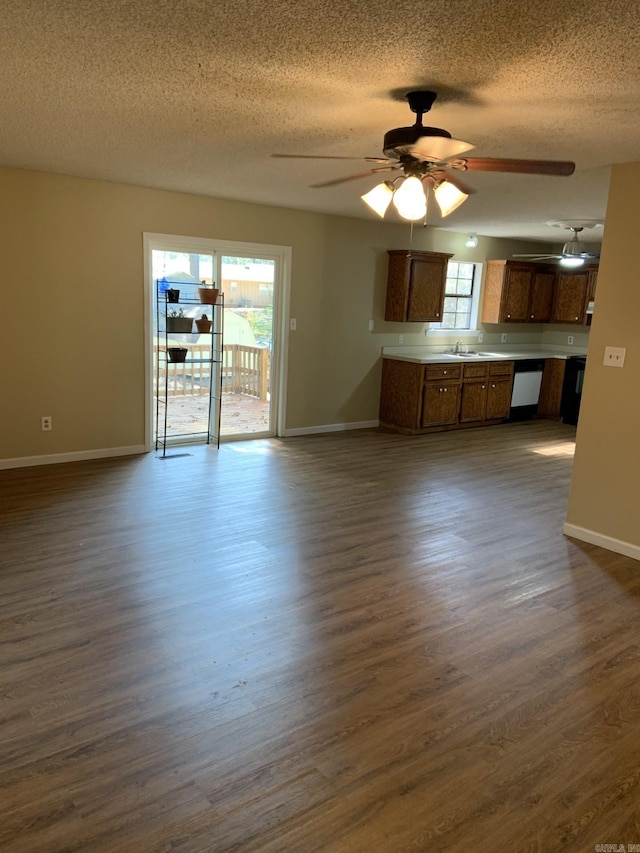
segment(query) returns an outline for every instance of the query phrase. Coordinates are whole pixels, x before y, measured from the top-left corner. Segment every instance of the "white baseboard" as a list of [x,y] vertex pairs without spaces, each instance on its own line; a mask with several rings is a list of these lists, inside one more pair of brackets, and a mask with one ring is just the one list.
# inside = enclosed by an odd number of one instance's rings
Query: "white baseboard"
[[331,424],[304,428],[290,429],[283,430],[283,437],[288,437],[317,434],[341,431],[362,429],[375,428],[379,426],[379,420],[366,421],[338,424]]
[[586,542],[640,561],[640,547],[627,542],[610,537],[572,524],[566,523],[563,526],[563,535]]
[[100,449],[27,457],[20,457],[9,459],[0,459],[0,470],[14,468],[36,466],[103,458],[142,454],[147,452],[144,445]]

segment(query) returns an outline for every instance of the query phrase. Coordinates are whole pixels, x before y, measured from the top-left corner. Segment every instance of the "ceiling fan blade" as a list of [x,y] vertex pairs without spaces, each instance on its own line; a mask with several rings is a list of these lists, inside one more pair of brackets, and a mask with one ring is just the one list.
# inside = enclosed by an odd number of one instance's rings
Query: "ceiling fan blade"
[[568,176],[574,173],[576,163],[569,161],[532,160],[490,158],[465,158],[459,162],[465,164],[460,167],[455,165],[454,168],[462,168],[462,170],[522,173],[557,176]]
[[368,162],[385,163],[393,162],[389,158],[375,157],[361,157],[318,155],[284,154],[271,154],[271,158],[302,159],[311,159],[316,160],[320,159],[331,160],[355,160]]
[[419,138],[409,151],[410,155],[418,159],[427,160],[435,162],[446,160],[464,153],[474,148],[474,145],[460,140],[442,136],[430,136],[426,135]]
[[395,164],[393,165],[385,166],[372,169],[365,172],[316,184],[310,185],[311,188],[320,188],[338,185],[347,182],[363,178],[377,173],[397,170],[400,168],[400,164]]
[[533,254],[515,254],[511,256],[514,258],[540,260],[561,259],[565,256],[561,254],[551,254],[547,255]]

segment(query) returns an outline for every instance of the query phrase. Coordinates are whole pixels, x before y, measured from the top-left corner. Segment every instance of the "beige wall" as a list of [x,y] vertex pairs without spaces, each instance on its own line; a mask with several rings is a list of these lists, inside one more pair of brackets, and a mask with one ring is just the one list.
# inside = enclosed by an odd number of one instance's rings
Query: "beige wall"
[[[640,547],[639,504],[640,482],[640,355],[638,325],[640,314],[640,287],[638,281],[638,265],[637,208],[640,195],[640,164],[627,164],[613,167],[596,297],[596,307],[591,328],[586,375],[577,438],[576,452],[567,522],[593,532]],[[604,350],[607,345],[627,348],[623,369],[603,367]]]
[[[410,226],[329,216],[0,167],[0,221],[3,237],[2,293],[4,365],[0,459],[140,446],[145,441],[143,234],[149,232],[292,246],[291,316],[298,320],[298,330],[290,336],[286,427],[290,429],[377,420],[381,346],[398,344],[398,333],[405,333],[405,344],[425,341],[422,324],[415,331],[383,321],[387,248],[407,248]],[[455,252],[457,259],[481,262],[488,257],[508,257],[513,251],[536,251],[543,246],[482,238],[476,250],[463,249],[464,235],[429,229],[415,229],[413,248]],[[40,416],[53,416],[53,432],[41,432]],[[540,341],[539,327],[527,334],[532,341]],[[368,332],[368,320],[375,319],[375,332]]]

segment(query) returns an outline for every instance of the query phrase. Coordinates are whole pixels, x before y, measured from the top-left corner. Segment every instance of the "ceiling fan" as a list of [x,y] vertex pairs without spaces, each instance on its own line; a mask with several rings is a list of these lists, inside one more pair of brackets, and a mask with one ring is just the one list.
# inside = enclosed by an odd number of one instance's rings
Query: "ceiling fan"
[[427,196],[424,191],[432,188],[442,216],[447,216],[463,203],[474,190],[461,181],[456,172],[485,171],[520,173],[556,176],[569,176],[575,171],[575,162],[561,161],[463,157],[475,145],[453,138],[447,130],[423,125],[422,116],[430,110],[437,97],[433,91],[413,91],[406,94],[410,109],[418,116],[413,126],[391,129],[384,135],[383,150],[385,157],[350,157],[283,154],[273,154],[272,157],[301,159],[362,160],[366,162],[383,164],[353,175],[310,185],[314,188],[328,187],[386,172],[400,172],[393,180],[386,180],[361,197],[382,218],[392,200],[399,214],[406,219],[415,221],[426,217]]
[[527,259],[535,261],[558,260],[560,265],[568,267],[577,267],[583,265],[586,260],[595,260],[599,259],[599,253],[595,253],[588,250],[587,244],[579,241],[577,236],[586,228],[595,227],[601,223],[593,223],[581,225],[576,225],[557,223],[550,223],[574,232],[572,238],[564,244],[560,252],[556,254],[514,254],[513,258]]

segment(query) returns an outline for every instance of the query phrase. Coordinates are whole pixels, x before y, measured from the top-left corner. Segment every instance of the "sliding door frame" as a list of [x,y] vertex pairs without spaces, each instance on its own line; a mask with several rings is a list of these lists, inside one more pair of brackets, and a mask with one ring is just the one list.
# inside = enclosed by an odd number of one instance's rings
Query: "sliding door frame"
[[[214,255],[215,269],[220,270],[220,259],[223,255],[271,259],[275,261],[274,279],[273,346],[271,370],[271,435],[284,436],[286,429],[286,408],[289,318],[290,304],[291,247],[254,243],[144,232],[143,237],[144,279],[144,338],[145,360],[145,447],[148,452],[153,448],[153,369],[152,348],[155,287],[152,280],[151,253],[154,249],[209,255]],[[253,438],[250,433],[243,436],[234,436],[233,440]],[[255,437],[265,437],[263,433]]]

